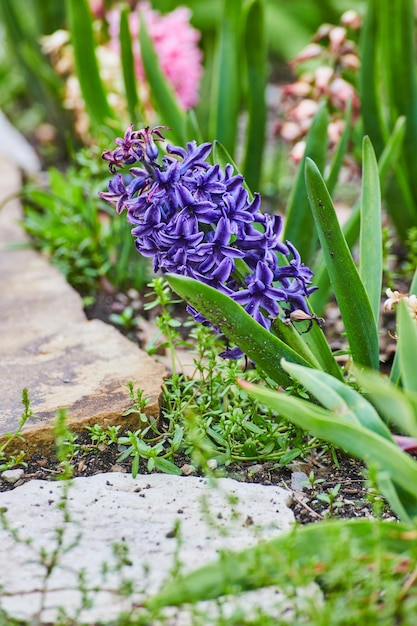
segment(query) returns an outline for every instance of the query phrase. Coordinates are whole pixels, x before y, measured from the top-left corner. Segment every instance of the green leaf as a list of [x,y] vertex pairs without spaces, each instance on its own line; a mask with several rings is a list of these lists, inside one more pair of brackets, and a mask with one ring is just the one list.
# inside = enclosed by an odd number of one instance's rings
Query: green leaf
[[[245,381],[240,381],[241,386],[259,401],[268,406],[316,437],[323,439],[346,451],[350,454],[361,459],[367,464],[373,464],[378,470],[386,473],[392,482],[406,492],[409,503],[401,498],[402,503],[410,517],[417,513],[416,505],[417,499],[417,463],[408,455],[400,450],[396,444],[358,424],[350,422],[334,413],[314,405],[307,401],[265,388],[251,385]],[[390,502],[391,507],[396,503]]]
[[120,17],[120,36],[119,34],[121,54],[122,70],[128,110],[131,123],[137,124],[138,120],[138,113],[144,119],[143,111],[140,110],[140,105],[136,85],[137,81],[134,66],[134,61],[131,35],[130,31],[128,18],[130,13],[128,9],[124,8],[121,12]]
[[212,139],[217,138],[231,154],[234,154],[241,93],[240,77],[241,73],[240,57],[241,43],[242,0],[223,0],[222,14],[218,28],[218,38],[216,52],[216,59],[213,66],[213,75],[211,89],[213,99],[209,125],[210,129],[209,134]]
[[152,40],[148,32],[145,20],[141,12],[140,14],[140,29],[139,36],[142,60],[147,80],[150,87],[152,100],[161,119],[162,123],[170,127],[175,141],[181,145],[185,144],[187,139],[185,136],[186,123],[185,114],[178,103],[177,99],[160,66],[159,60],[154,48]]
[[240,305],[224,294],[211,287],[193,279],[173,274],[167,274],[167,279],[173,290],[204,316],[228,338],[232,344],[236,344],[256,365],[281,386],[285,387],[291,384],[291,379],[279,364],[282,356],[288,361],[308,365],[308,363],[278,338],[257,323]]
[[368,296],[374,316],[376,329],[378,329],[381,298],[383,264],[382,255],[382,241],[381,202],[378,166],[372,144],[367,136],[363,140],[363,167],[360,224],[360,264],[359,271],[363,286]]
[[417,393],[416,359],[417,353],[417,325],[416,320],[412,318],[405,302],[403,300],[399,302],[398,319],[398,332],[399,336],[398,341],[399,360],[402,385],[406,391]]
[[353,370],[355,377],[358,382],[368,395],[374,405],[385,419],[388,424],[393,423],[397,425],[403,432],[411,436],[417,437],[417,394],[414,398],[411,394],[405,394],[402,390],[392,383],[386,378],[381,376],[374,371],[355,368]]
[[397,120],[392,131],[378,160],[379,175],[381,188],[383,189],[390,169],[395,166],[399,159],[406,130],[406,119],[404,116],[400,116]]
[[[400,367],[399,354],[398,349],[395,354],[394,360],[392,366],[390,374],[390,379],[394,384],[398,384],[400,380],[400,374],[401,376]],[[413,278],[409,290],[409,294],[417,294],[417,267],[413,276]]]
[[181,475],[182,473],[180,468],[166,458],[156,457],[154,460],[155,468],[162,472],[173,475]]
[[377,328],[369,300],[340,227],[333,204],[323,179],[317,167],[311,159],[306,159],[306,182],[308,196],[330,278],[341,313],[348,339],[353,360],[357,363],[376,369],[379,367],[379,352]]
[[407,126],[403,144],[402,154],[398,165],[395,169],[395,178],[390,180],[385,195],[387,209],[394,224],[401,237],[405,237],[407,229],[417,222],[417,195],[414,184],[417,174],[417,167],[415,157],[415,147],[417,139],[417,83],[415,73],[415,47],[414,32],[415,10],[413,0],[368,0],[367,13],[362,36],[360,93],[365,132],[370,135],[378,155],[381,153],[389,131],[397,118],[401,116],[405,116]]
[[[392,132],[378,161],[379,178],[381,188],[384,190],[387,184],[388,176],[390,169],[395,167],[399,157],[405,130],[405,118],[399,118],[396,123]],[[317,257],[313,268],[314,272],[314,282],[318,289],[309,298],[311,304],[313,308],[318,315],[323,315],[330,296],[330,284],[326,264],[321,251]],[[358,238],[360,230],[360,203],[355,203],[350,216],[343,226],[342,230],[348,245],[351,251]],[[330,181],[331,176],[330,174],[327,181]]]
[[109,124],[110,120],[115,117],[107,100],[106,92],[100,77],[95,51],[95,45],[93,33],[92,20],[87,0],[66,0],[67,18],[74,52],[76,71],[85,105],[92,124],[98,128]]
[[324,102],[320,107],[314,118],[308,134],[304,156],[299,166],[296,179],[292,188],[292,192],[286,209],[284,233],[283,240],[289,240],[297,249],[304,263],[309,265],[317,248],[317,231],[306,195],[306,186],[304,174],[306,159],[310,158],[317,163],[319,169],[323,172],[327,153],[327,129],[329,121],[328,111]]
[[369,135],[378,155],[382,152],[384,145],[384,136],[383,117],[381,109],[382,102],[380,96],[379,89],[380,83],[378,79],[379,74],[377,69],[378,31],[378,21],[377,8],[380,0],[368,0],[366,13],[362,31],[360,53],[361,63],[361,67],[359,75],[359,86],[361,105],[361,110],[365,132]]
[[336,379],[334,377],[322,372],[290,363],[282,362],[283,368],[287,371],[296,379],[303,384],[310,393],[327,409],[335,413],[367,428],[393,442],[392,435],[372,405],[366,401],[364,397],[353,389],[346,383]]
[[273,585],[299,588],[300,572],[307,578],[304,583],[317,580],[323,570],[328,571],[337,558],[339,549],[346,549],[343,559],[365,561],[368,572],[373,561],[378,562],[381,554],[390,554],[405,555],[409,558],[415,558],[417,532],[404,524],[380,522],[368,519],[351,519],[327,521],[297,527],[288,532],[281,533],[272,540],[260,542],[255,546],[240,552],[225,552],[218,559],[167,584],[154,596],[149,599],[145,604],[149,609],[156,610],[166,606],[197,602],[215,598],[232,593],[237,594],[244,591]]
[[247,74],[247,91],[246,95],[248,119],[246,134],[246,141],[243,171],[248,186],[254,191],[259,189],[264,145],[267,114],[265,95],[266,85],[267,50],[265,34],[264,0],[252,0],[246,10],[244,28],[244,52],[246,56]]

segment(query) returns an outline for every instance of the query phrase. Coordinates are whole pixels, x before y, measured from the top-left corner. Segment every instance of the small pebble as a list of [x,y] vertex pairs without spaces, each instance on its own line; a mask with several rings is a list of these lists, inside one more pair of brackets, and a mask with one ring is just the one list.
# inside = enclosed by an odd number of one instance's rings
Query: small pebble
[[217,460],[215,459],[209,459],[207,462],[207,466],[210,470],[214,470],[217,469],[218,465]]
[[311,489],[311,487],[308,480],[308,476],[303,472],[296,471],[291,474],[291,488],[295,491],[301,492],[305,489]]
[[196,468],[193,465],[189,464],[184,464],[181,468],[181,473],[186,476],[194,474],[196,472]]
[[12,484],[16,483],[19,479],[23,477],[24,473],[24,469],[9,469],[11,470],[6,470],[1,473],[1,478],[10,484]]

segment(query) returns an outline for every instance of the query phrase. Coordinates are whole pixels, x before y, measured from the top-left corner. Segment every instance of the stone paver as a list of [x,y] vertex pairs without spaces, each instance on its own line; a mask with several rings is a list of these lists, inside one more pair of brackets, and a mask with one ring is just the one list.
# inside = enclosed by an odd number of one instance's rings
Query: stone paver
[[[51,430],[57,410],[62,407],[68,409],[68,423],[75,430],[81,430],[87,425],[98,423],[106,426],[119,423],[130,428],[138,426],[135,416],[121,417],[131,404],[127,382],[132,381],[136,387],[142,388],[150,399],[147,411],[149,415],[157,416],[159,412],[158,402],[165,369],[111,326],[99,320],[88,321],[84,315],[81,298],[66,282],[63,276],[40,254],[22,246],[27,244],[27,239],[19,224],[21,209],[18,200],[14,199],[5,204],[0,212],[0,436],[15,430],[22,412],[21,397],[23,388],[28,388],[33,412],[37,417],[30,420],[25,428],[25,440],[17,445],[30,450],[46,448],[54,441]],[[2,163],[0,170],[0,202],[20,189],[20,177],[16,167],[6,161]]]
[[[110,620],[129,608],[131,602],[140,602],[148,595],[157,591],[172,569],[178,543],[174,531],[179,522],[182,545],[179,555],[185,573],[216,558],[219,548],[237,550],[274,536],[280,531],[290,528],[294,518],[291,510],[287,508],[289,493],[278,487],[240,483],[230,479],[219,479],[217,488],[209,488],[204,479],[195,477],[182,477],[157,474],[133,477],[119,473],[107,473],[88,478],[76,478],[70,488],[68,504],[73,521],[65,525],[62,520],[63,514],[58,508],[62,483],[41,481],[31,481],[9,492],[0,493],[0,506],[6,509],[7,518],[23,539],[32,539],[31,546],[16,543],[11,534],[0,528],[0,563],[9,563],[7,568],[0,568],[0,584],[3,588],[3,598],[0,604],[10,615],[20,619],[31,619],[40,608],[42,583],[45,570],[36,556],[41,548],[51,551],[56,543],[56,528],[65,527],[64,545],[68,545],[80,535],[75,547],[59,559],[60,564],[49,581],[42,622],[54,622],[60,606],[73,615],[80,601],[80,594],[77,590],[77,572],[84,568],[87,587],[97,586],[102,590],[95,595],[94,607],[80,616],[79,621]],[[121,573],[111,572],[103,584],[100,573],[104,562],[115,565],[112,547],[114,543],[122,544],[129,549],[129,563]],[[115,592],[123,577],[133,581],[135,592],[129,601],[118,597]],[[277,589],[272,589],[267,597],[269,603],[277,599]],[[250,603],[256,604],[256,593]]]

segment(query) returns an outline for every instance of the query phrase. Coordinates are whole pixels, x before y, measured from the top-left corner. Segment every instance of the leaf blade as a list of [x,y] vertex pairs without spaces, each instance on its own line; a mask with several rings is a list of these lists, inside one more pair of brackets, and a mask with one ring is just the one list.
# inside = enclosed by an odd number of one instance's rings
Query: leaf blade
[[287,386],[292,383],[290,378],[280,365],[280,355],[290,361],[306,365],[309,364],[293,350],[251,318],[241,306],[224,294],[205,284],[190,278],[173,274],[166,274],[167,279],[174,291],[201,313],[234,343],[268,375],[279,384],[283,386]]
[[353,360],[362,365],[378,370],[379,364],[379,351],[377,330],[374,317],[369,300],[340,227],[333,204],[323,179],[317,167],[311,159],[306,158],[306,177],[307,193],[319,236],[320,241],[329,275],[342,316],[343,321],[348,338]]

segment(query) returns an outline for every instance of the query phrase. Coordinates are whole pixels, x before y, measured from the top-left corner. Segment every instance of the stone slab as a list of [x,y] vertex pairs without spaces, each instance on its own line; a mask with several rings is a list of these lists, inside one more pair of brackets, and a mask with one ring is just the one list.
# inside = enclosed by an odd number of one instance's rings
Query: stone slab
[[[146,409],[147,414],[158,418],[161,387],[165,373],[163,365],[157,363],[113,327],[98,320],[87,321],[79,294],[68,285],[64,277],[43,256],[28,248],[27,238],[19,223],[22,215],[19,203],[15,198],[8,201],[0,212],[0,437],[16,430],[23,408],[21,401],[23,388],[27,388],[35,418],[29,420],[24,430],[25,440],[18,442],[18,449],[45,451],[53,442],[52,428],[56,413],[61,408],[67,408],[69,425],[76,431],[83,430],[86,425],[100,424],[105,427],[115,423],[133,429],[138,426],[136,416],[122,417],[131,404],[127,383],[132,382],[136,388],[141,388],[150,401]],[[3,162],[0,169],[0,201],[17,193],[20,187],[20,175],[13,165]]]
[[[109,621],[125,610],[130,610],[132,602],[140,603],[150,594],[155,593],[169,576],[176,559],[180,560],[184,573],[215,559],[221,549],[240,550],[262,539],[267,539],[292,526],[294,520],[292,512],[288,507],[289,493],[278,487],[242,483],[229,479],[219,479],[214,489],[203,478],[170,476],[162,474],[131,476],[119,473],[109,473],[87,478],[76,478],[69,490],[68,499],[71,522],[63,523],[63,512],[58,508],[63,482],[31,481],[11,491],[0,493],[0,507],[7,508],[6,517],[22,539],[31,539],[31,545],[17,544],[9,532],[0,528],[0,562],[8,564],[7,568],[0,568],[0,583],[3,587],[3,597],[0,601],[0,607],[18,619],[30,620],[40,610],[42,581],[44,572],[37,555],[42,548],[51,551],[56,543],[57,528],[64,527],[64,546],[74,541],[76,545],[59,559],[59,565],[49,580],[44,610],[39,623],[55,622],[59,606],[73,615],[80,601],[80,593],[77,589],[77,571],[84,570],[86,586],[101,589],[95,595],[92,609],[84,611],[75,622],[89,623],[99,620]],[[127,564],[119,573],[110,570],[115,561],[112,546],[117,543],[128,550]],[[121,598],[115,592],[123,579],[133,580],[134,593],[129,600]],[[109,575],[104,583],[100,574],[104,561],[110,566]],[[269,601],[278,601],[277,589],[269,592]],[[181,547],[176,555],[179,544],[174,533],[178,523]],[[257,597],[252,596],[252,608]]]

